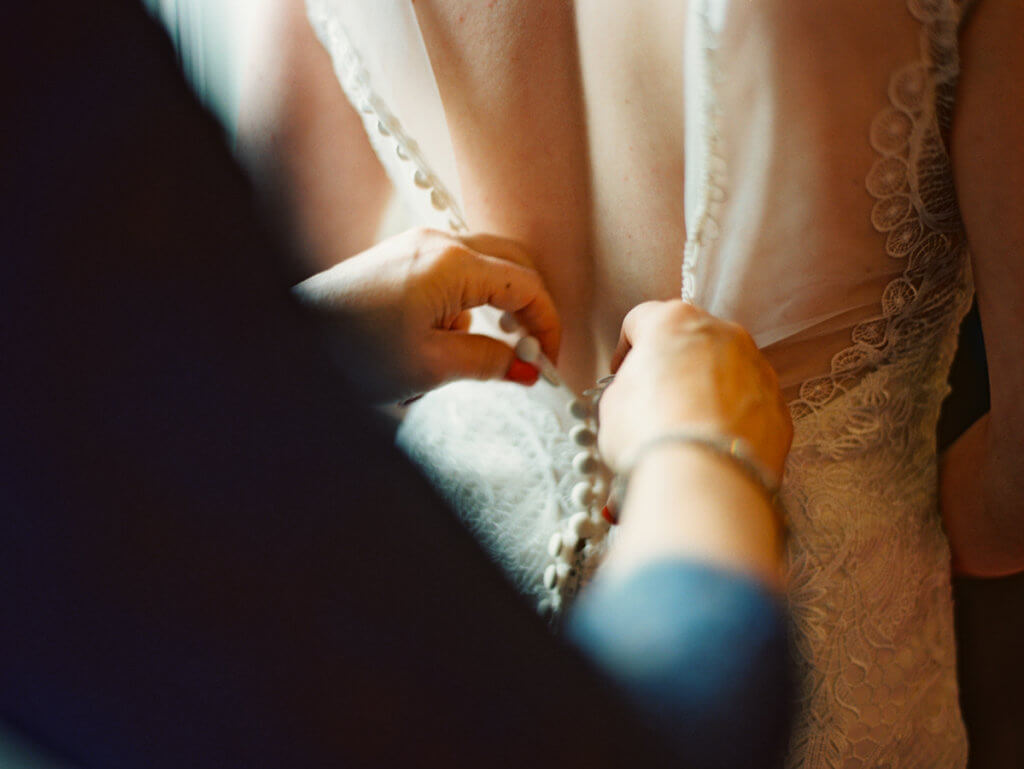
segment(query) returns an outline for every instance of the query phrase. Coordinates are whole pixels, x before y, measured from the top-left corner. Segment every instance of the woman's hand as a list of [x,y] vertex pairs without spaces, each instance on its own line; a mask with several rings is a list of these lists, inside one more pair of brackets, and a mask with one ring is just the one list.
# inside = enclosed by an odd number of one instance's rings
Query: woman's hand
[[469,333],[469,309],[487,304],[512,313],[525,330],[538,339],[546,356],[555,361],[560,341],[560,323],[551,298],[522,248],[512,241],[485,233],[459,237],[432,230],[418,229],[399,234],[299,284],[295,290],[305,303],[330,317],[338,327],[337,347],[344,369],[376,401],[399,400],[458,378],[504,378],[532,385],[539,375],[536,368],[517,360],[510,346],[486,336]]
[[[612,362],[617,377],[601,398],[599,440],[602,456],[613,470],[624,470],[623,463],[638,448],[660,434],[679,428],[695,428],[745,438],[765,467],[780,477],[793,434],[789,413],[781,397],[776,376],[743,328],[717,319],[681,301],[645,303],[634,308],[624,320],[620,341]],[[620,533],[602,569],[605,574],[619,574],[661,558],[690,558],[751,575],[773,590],[782,589],[781,550],[783,534],[777,514],[764,491],[732,462],[698,445],[668,442],[645,454],[634,468],[622,509]]]
[[716,319],[690,305],[677,301],[642,303],[627,314],[611,366],[617,377],[602,397],[600,411],[600,451],[611,468],[620,470],[623,459],[652,437],[674,428],[697,427],[740,437],[748,441],[763,464],[780,478],[793,433],[790,415],[779,390],[777,377],[746,331],[737,325]]

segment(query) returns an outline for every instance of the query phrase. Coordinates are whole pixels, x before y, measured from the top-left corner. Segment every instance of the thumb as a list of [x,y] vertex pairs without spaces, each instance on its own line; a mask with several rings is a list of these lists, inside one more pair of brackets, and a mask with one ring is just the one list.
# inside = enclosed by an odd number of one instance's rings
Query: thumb
[[539,369],[516,358],[513,349],[506,344],[486,335],[447,331],[437,331],[434,336],[435,352],[447,380],[465,378],[482,380],[504,379],[526,385],[533,385],[539,377]]

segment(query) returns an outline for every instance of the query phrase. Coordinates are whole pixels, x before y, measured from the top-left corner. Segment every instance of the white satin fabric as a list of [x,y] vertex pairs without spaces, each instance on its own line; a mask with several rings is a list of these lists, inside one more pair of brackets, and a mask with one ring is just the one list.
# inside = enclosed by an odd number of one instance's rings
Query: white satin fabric
[[[679,256],[683,297],[747,327],[765,348],[790,398],[796,433],[781,496],[790,527],[789,575],[796,658],[802,675],[801,704],[788,765],[824,769],[874,767],[963,768],[967,743],[958,708],[947,545],[937,516],[936,424],[961,319],[973,295],[968,256],[945,142],[950,130],[958,65],[958,26],[964,9],[953,0],[757,0],[693,0],[679,54],[685,58],[686,248]],[[399,437],[523,591],[542,598],[543,547],[557,520],[572,512],[564,402],[505,384],[460,383],[429,394],[412,409]],[[456,161],[439,91],[412,4],[401,0],[307,0],[313,24],[333,58],[340,82],[364,120],[379,156],[420,225],[464,227]]]

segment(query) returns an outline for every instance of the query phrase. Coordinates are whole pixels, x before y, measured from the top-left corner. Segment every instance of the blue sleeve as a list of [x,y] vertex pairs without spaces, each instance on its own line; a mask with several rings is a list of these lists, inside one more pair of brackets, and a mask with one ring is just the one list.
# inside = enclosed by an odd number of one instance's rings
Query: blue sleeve
[[792,694],[785,612],[777,599],[757,583],[738,574],[691,561],[671,560],[650,565],[621,580],[596,581],[581,597],[567,621],[567,636],[616,683],[650,724],[661,731],[691,767],[763,768],[781,766],[787,744]]

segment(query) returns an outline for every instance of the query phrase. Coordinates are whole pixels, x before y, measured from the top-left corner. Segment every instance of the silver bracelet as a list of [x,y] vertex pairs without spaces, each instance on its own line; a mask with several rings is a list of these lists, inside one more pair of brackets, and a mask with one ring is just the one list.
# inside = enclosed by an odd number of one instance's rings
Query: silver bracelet
[[661,433],[647,440],[634,449],[623,463],[623,470],[616,475],[612,494],[617,508],[621,510],[630,478],[637,465],[651,450],[670,443],[696,446],[701,447],[729,460],[759,487],[773,506],[779,489],[779,477],[758,459],[751,445],[744,439],[737,436],[710,431],[703,431],[692,429],[677,429]]

